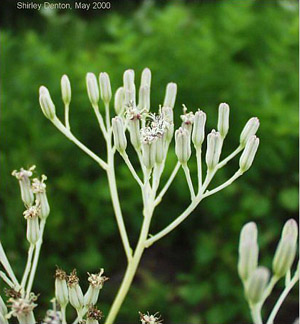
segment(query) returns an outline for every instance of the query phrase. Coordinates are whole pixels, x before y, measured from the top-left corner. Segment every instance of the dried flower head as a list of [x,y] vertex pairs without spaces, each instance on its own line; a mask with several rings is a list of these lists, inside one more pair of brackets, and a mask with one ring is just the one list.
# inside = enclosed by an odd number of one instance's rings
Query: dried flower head
[[90,306],[92,307],[89,307],[87,314],[87,318],[89,319],[100,320],[103,318],[103,312],[100,310],[96,308],[98,307],[94,306]]
[[159,313],[155,313],[154,315],[150,315],[148,311],[147,314],[142,314],[144,313],[139,312],[140,318],[141,323],[144,324],[159,324],[163,322],[163,321],[159,315]]
[[37,304],[33,303],[37,300],[37,296],[35,294],[31,293],[30,294],[29,298],[12,298],[12,297],[8,299],[9,307],[11,308],[11,312],[8,314],[11,316],[18,317],[16,316],[27,314],[31,312],[37,305]]
[[7,297],[15,299],[21,298],[21,292],[11,288],[4,288],[4,292]]
[[43,175],[41,176],[41,180],[37,178],[34,178],[32,184],[32,189],[34,193],[44,193],[46,190],[46,184],[44,183],[47,179],[47,176]]
[[67,279],[68,279],[68,286],[70,287],[74,286],[79,283],[79,279],[77,275],[77,270],[75,269],[74,268],[70,274]]
[[55,276],[54,274],[55,279],[63,280],[67,280],[68,278],[68,277],[65,271],[61,269],[58,266],[55,272]]
[[40,215],[41,207],[40,209],[40,204],[37,200],[36,203],[36,204],[30,207],[23,212],[24,218],[27,219],[33,219],[39,216]]
[[89,277],[88,276],[88,281],[90,284],[91,285],[96,288],[102,288],[105,281],[109,280],[109,278],[101,275],[104,273],[104,269],[100,269],[100,272],[96,274],[92,274],[88,273]]

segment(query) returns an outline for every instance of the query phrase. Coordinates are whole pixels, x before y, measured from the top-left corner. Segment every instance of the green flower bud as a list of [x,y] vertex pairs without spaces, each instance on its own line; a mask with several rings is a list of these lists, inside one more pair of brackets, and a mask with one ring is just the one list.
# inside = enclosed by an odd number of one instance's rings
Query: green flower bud
[[74,269],[68,278],[68,282],[69,300],[71,305],[75,308],[79,314],[84,306],[84,297],[80,286],[79,285],[79,279],[77,276],[76,270]]
[[217,128],[223,140],[225,138],[228,132],[229,128],[229,116],[230,110],[229,105],[225,103],[221,103],[219,106],[218,115],[218,126]]
[[65,105],[69,105],[71,101],[71,87],[69,79],[67,75],[63,75],[61,79],[61,87],[62,99]]
[[255,135],[259,127],[259,119],[256,117],[251,117],[253,118],[249,119],[241,133],[240,138],[240,144],[243,146],[245,146],[248,140],[254,135]]
[[153,140],[152,142],[144,141],[142,141],[142,160],[145,167],[150,170],[151,169],[154,167],[156,160],[156,145],[155,141],[157,140]]
[[144,87],[140,87],[139,94],[139,102],[138,107],[140,110],[144,110],[149,111],[150,109],[150,87],[148,86],[142,86]]
[[129,105],[135,107],[136,105],[136,90],[134,82],[134,76],[135,78],[134,71],[130,69],[124,72],[123,79],[123,85],[125,93],[125,105],[127,106]]
[[125,106],[124,105],[125,98],[124,89],[123,87],[119,87],[116,92],[115,95],[114,105],[116,114],[118,115],[122,114],[123,111]]
[[192,139],[193,143],[196,148],[200,148],[205,138],[205,131],[206,115],[203,111],[199,110],[195,113],[194,120],[192,135]]
[[111,87],[109,75],[105,72],[101,73],[100,72],[99,79],[100,89],[101,97],[102,101],[107,104],[110,102],[112,96],[112,92]]
[[149,68],[145,68],[142,72],[141,77],[141,87],[142,87],[146,86],[150,88],[151,84],[151,70]]
[[43,86],[42,85],[39,89],[39,101],[43,114],[44,112],[45,117],[51,120],[55,117],[56,112],[55,110],[55,106],[50,96],[50,94],[47,88]]
[[251,166],[253,162],[255,156],[259,145],[259,138],[258,138],[254,135],[251,137],[250,137],[246,144],[245,149],[244,149],[239,161],[240,170],[243,172],[247,171]]
[[26,236],[29,243],[34,245],[38,241],[40,233],[39,224],[40,206],[41,205],[37,204],[35,205],[30,207],[26,210],[25,210],[23,214],[25,219],[27,220],[27,231]]
[[210,170],[214,169],[217,165],[219,161],[221,153],[222,145],[222,139],[220,133],[215,131],[216,130],[212,130],[212,131],[207,137],[207,144],[206,159],[206,163],[209,170]]
[[93,106],[95,106],[98,104],[99,100],[99,89],[96,76],[92,73],[87,73],[86,78],[86,83],[88,95],[90,101]]
[[126,150],[127,144],[127,142],[124,129],[123,122],[121,117],[118,116],[112,119],[112,127],[114,138],[114,144],[117,150],[121,153],[122,153]]
[[187,130],[181,127],[175,132],[175,152],[179,162],[183,164],[187,163],[191,155],[190,135],[189,134]]
[[56,271],[55,276],[55,296],[56,300],[61,307],[64,308],[68,304],[69,300],[69,295],[67,283],[67,277],[66,273],[62,270],[58,268]]
[[164,103],[163,106],[165,107],[169,107],[173,109],[175,104],[176,97],[177,91],[177,84],[175,83],[170,83],[167,85],[165,97],[164,99]]
[[129,120],[128,123],[129,132],[130,136],[130,140],[133,146],[136,150],[139,150],[141,145],[140,125],[140,121],[138,118],[134,117],[134,118]]
[[270,274],[268,269],[264,267],[258,267],[251,275],[246,285],[246,295],[248,300],[251,304],[255,304],[259,303],[262,299],[265,290],[267,286],[269,280]]

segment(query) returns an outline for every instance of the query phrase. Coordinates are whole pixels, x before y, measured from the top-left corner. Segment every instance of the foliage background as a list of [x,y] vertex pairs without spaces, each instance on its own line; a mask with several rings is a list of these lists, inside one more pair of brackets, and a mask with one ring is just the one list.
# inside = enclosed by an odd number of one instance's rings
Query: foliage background
[[[87,145],[100,154],[104,151],[97,125],[85,91],[85,72],[109,71],[114,90],[121,84],[123,69],[134,68],[138,75],[146,65],[153,71],[152,105],[155,109],[162,102],[165,86],[170,81],[177,82],[179,87],[176,111],[179,117],[182,102],[195,111],[199,107],[208,113],[208,131],[216,126],[218,103],[225,101],[231,105],[231,126],[224,150],[225,154],[236,148],[239,134],[245,122],[254,115],[261,119],[259,134],[261,145],[253,167],[238,181],[228,189],[204,201],[181,227],[146,252],[132,288],[119,316],[119,323],[132,323],[137,321],[137,310],[162,313],[166,323],[228,324],[250,322],[247,307],[236,271],[238,238],[240,229],[245,222],[252,220],[258,223],[262,265],[270,266],[282,225],[289,217],[297,217],[298,203],[298,117],[297,113],[298,99],[298,27],[297,2],[247,0],[223,1],[119,2],[113,1],[111,11],[68,12],[64,11],[38,12],[15,9],[15,1],[1,1],[1,107],[1,218],[1,237],[12,263],[20,276],[26,255],[27,244],[24,240],[25,223],[22,217],[23,206],[19,198],[19,187],[10,174],[13,169],[36,164],[39,172],[48,174],[48,189],[52,211],[48,221],[38,274],[34,289],[41,293],[42,315],[49,305],[53,289],[53,274],[56,264],[69,271],[74,267],[78,268],[82,284],[86,288],[86,273],[104,267],[111,278],[103,290],[100,306],[106,314],[121,279],[126,264],[113,215],[104,174],[96,165],[58,132],[41,113],[38,103],[38,87],[43,83],[49,88],[57,107],[58,114],[62,115],[59,83],[61,75],[67,72],[72,82],[71,122],[73,130]],[[137,188],[124,165],[118,165],[118,184],[126,221],[132,242],[136,241],[141,219],[140,211],[141,203]],[[176,217],[189,201],[183,178],[180,174],[153,220],[152,233],[156,232]],[[291,323],[298,315],[298,298],[295,290],[287,299],[276,323]],[[236,170],[237,161],[228,165],[218,176],[215,184],[228,178]],[[282,282],[267,303],[266,309],[270,310],[282,287]],[[174,153],[166,170],[170,172],[175,160]],[[195,162],[191,161],[190,168],[195,171]]]

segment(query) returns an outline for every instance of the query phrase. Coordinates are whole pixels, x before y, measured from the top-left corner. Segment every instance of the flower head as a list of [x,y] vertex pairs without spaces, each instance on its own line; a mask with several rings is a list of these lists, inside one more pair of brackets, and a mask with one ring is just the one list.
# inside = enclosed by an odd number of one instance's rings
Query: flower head
[[105,281],[109,280],[109,278],[105,276],[102,276],[103,272],[104,274],[104,269],[100,269],[100,272],[95,274],[92,274],[88,273],[89,277],[88,276],[88,281],[90,284],[91,285],[96,288],[102,288]]
[[32,293],[31,293],[29,297],[27,298],[12,298],[14,297],[9,298],[8,302],[11,309],[11,312],[8,314],[16,317],[22,315],[27,314],[33,311],[33,309],[38,305],[34,303],[37,299],[37,296]]
[[42,175],[40,181],[38,178],[34,178],[32,184],[32,191],[35,193],[44,193],[46,191],[46,187],[45,180],[47,180],[47,176],[43,175]]
[[26,220],[31,219],[33,219],[39,216],[40,214],[41,209],[40,206],[39,202],[36,201],[36,204],[30,207],[23,212],[24,217]]
[[100,320],[103,318],[103,312],[100,310],[96,308],[98,307],[94,306],[90,306],[92,307],[89,307],[87,314],[87,318],[89,319]]
[[141,323],[144,324],[159,324],[163,322],[163,321],[159,315],[158,313],[153,314],[155,315],[150,315],[147,311],[147,314],[142,314],[144,313],[139,312],[140,318]]
[[74,268],[68,277],[67,276],[68,281],[68,283],[67,281],[69,287],[71,287],[77,285],[79,283],[79,279],[77,275],[77,270],[75,269]]
[[20,169],[20,171],[14,170],[12,173],[13,176],[16,177],[17,180],[22,180],[30,178],[33,174],[34,169],[35,171],[36,166],[34,165],[32,166],[27,170],[26,170],[23,168]]

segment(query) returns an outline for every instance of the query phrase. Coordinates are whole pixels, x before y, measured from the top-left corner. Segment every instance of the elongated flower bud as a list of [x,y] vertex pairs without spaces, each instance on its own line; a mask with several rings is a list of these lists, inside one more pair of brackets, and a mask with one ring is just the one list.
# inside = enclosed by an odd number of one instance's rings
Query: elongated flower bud
[[114,144],[117,150],[121,153],[122,153],[126,150],[127,144],[123,123],[123,121],[121,117],[118,116],[112,119],[112,127],[114,138]]
[[283,277],[291,267],[294,261],[296,254],[297,249],[298,227],[296,222],[292,219],[288,220],[283,228],[281,238],[277,247],[273,261],[273,270],[274,274],[279,278]]
[[163,106],[165,107],[169,107],[173,109],[175,104],[177,92],[177,84],[175,83],[169,83],[166,88],[166,92],[164,100],[164,102]]
[[247,142],[244,150],[240,158],[239,162],[240,170],[243,172],[247,171],[251,166],[253,162],[255,156],[259,145],[259,138],[257,138],[254,134]]
[[67,75],[63,75],[61,79],[61,87],[62,99],[65,105],[69,105],[71,101],[71,87],[69,79]]
[[246,285],[246,295],[248,300],[251,304],[255,304],[259,303],[262,299],[265,290],[269,280],[270,274],[269,270],[267,268],[263,267],[258,267],[251,275]]
[[151,84],[151,70],[149,68],[145,68],[142,72],[141,77],[141,87],[142,87],[146,86],[150,88]]
[[42,219],[46,219],[48,216],[50,212],[50,208],[46,192],[46,187],[45,180],[48,178],[44,175],[43,174],[40,181],[38,178],[33,179],[32,186],[32,191],[35,193],[37,202],[39,203],[40,208],[40,212],[39,217]]
[[128,123],[129,132],[130,136],[130,140],[133,146],[136,150],[139,150],[141,145],[140,130],[140,121],[138,118],[134,117],[134,118],[129,120]]
[[192,139],[193,143],[196,148],[200,148],[205,138],[205,131],[206,115],[203,111],[199,110],[195,113],[194,117],[194,121],[192,135]]
[[175,152],[179,162],[183,164],[187,163],[191,155],[190,135],[189,134],[187,130],[181,127],[175,132]]
[[218,126],[217,128],[223,140],[225,138],[228,132],[229,128],[229,116],[230,110],[229,105],[225,103],[221,103],[219,106],[218,115]]
[[27,207],[32,205],[34,201],[34,196],[31,187],[31,183],[30,178],[32,175],[35,168],[35,166],[33,166],[26,170],[22,168],[21,167],[20,171],[14,170],[12,174],[19,182],[22,200]]
[[99,100],[99,89],[97,79],[94,73],[87,73],[86,78],[86,83],[88,95],[90,101],[93,106],[95,106],[98,104]]
[[158,164],[162,163],[165,157],[164,138],[165,137],[164,135],[160,137],[155,141],[155,160],[157,164]]
[[143,141],[142,142],[142,160],[145,167],[150,170],[151,169],[154,167],[156,160],[156,145],[155,140],[151,142]]
[[251,275],[257,267],[258,262],[259,248],[257,242],[257,227],[254,222],[250,222],[243,226],[240,234],[239,249],[238,272],[241,280],[245,282]]
[[66,272],[60,269],[58,267],[55,274],[55,296],[56,300],[62,308],[65,308],[69,301],[69,295],[67,283],[67,277]]
[[35,245],[39,238],[39,220],[40,208],[39,203],[35,205],[30,207],[23,213],[24,217],[27,221],[27,232],[26,236],[29,243]]
[[104,282],[110,279],[102,275],[105,269],[101,269],[99,273],[95,274],[89,274],[89,278],[88,279],[89,283],[89,287],[84,297],[84,302],[85,306],[89,306],[94,305],[96,304],[99,296],[100,291],[103,287]]
[[39,101],[43,114],[44,112],[45,117],[51,120],[55,117],[56,112],[55,110],[55,106],[51,98],[50,94],[48,90],[45,86],[41,86],[39,89]]
[[150,87],[148,86],[142,86],[144,87],[140,87],[139,94],[139,102],[138,107],[140,110],[144,110],[149,111],[150,109]]
[[127,106],[129,105],[135,107],[136,103],[136,90],[134,82],[134,71],[130,69],[124,72],[123,79],[125,95],[125,105]]
[[222,141],[220,133],[215,131],[216,130],[212,130],[212,131],[207,137],[207,143],[206,162],[207,166],[209,170],[210,170],[214,169],[217,165],[219,161],[221,153],[222,145]]
[[76,270],[74,269],[68,278],[68,282],[69,300],[71,305],[75,308],[77,312],[80,312],[82,309],[84,305],[84,297],[81,289],[79,285],[79,279],[77,276]]
[[256,117],[251,117],[253,118],[249,119],[241,133],[240,138],[240,144],[243,146],[245,146],[248,140],[254,135],[255,135],[259,127],[259,119]]
[[116,92],[115,94],[114,105],[115,111],[117,115],[118,115],[122,114],[125,106],[125,96],[124,89],[123,87],[119,87]]
[[165,132],[165,139],[168,144],[171,142],[174,132],[174,113],[172,108],[170,107],[162,107],[162,112],[161,112],[164,117],[164,118],[168,123],[168,125]]
[[107,104],[110,102],[112,96],[112,92],[111,87],[109,75],[105,72],[101,72],[103,73],[100,73],[99,78],[100,89],[101,97],[102,101]]

